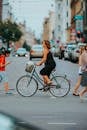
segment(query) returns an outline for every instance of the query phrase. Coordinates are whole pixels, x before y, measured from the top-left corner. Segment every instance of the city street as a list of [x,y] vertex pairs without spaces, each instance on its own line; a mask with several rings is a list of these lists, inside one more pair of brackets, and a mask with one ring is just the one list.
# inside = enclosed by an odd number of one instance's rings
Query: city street
[[[60,60],[57,58],[55,58],[56,64],[57,64],[56,71],[57,74],[65,75],[66,74],[68,79],[71,81],[71,89],[68,95],[62,98],[52,98],[52,97],[49,92],[45,93],[46,92],[37,91],[37,92],[33,97],[29,97],[25,98],[20,96],[17,92],[15,86],[16,88],[16,83],[18,78],[24,74],[25,74],[25,67],[26,63],[28,60],[28,58],[22,57],[8,57],[7,60],[11,61],[11,63],[8,67],[7,65],[7,72],[9,80],[9,84],[11,89],[15,89],[16,90],[11,90],[13,94],[11,95],[5,95],[4,93],[4,89],[2,84],[0,84],[0,111],[3,111],[8,113],[23,120],[31,123],[44,129],[49,130],[87,130],[87,122],[86,124],[87,118],[87,101],[83,101],[85,102],[81,103],[79,97],[74,97],[72,94],[72,90],[74,85],[75,85],[78,75],[78,64],[69,62],[69,61]],[[40,67],[37,67],[37,68],[38,73],[41,68],[41,65]],[[35,59],[32,61],[37,62],[38,59]]]

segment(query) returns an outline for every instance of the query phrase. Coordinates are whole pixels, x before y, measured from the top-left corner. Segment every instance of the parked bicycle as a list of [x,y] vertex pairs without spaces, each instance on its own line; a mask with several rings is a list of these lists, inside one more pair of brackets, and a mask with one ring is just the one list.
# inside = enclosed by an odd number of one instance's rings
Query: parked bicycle
[[[58,97],[63,97],[67,95],[69,93],[70,89],[70,81],[68,80],[66,75],[64,76],[54,74],[56,73],[54,72],[51,73],[51,78],[50,76],[52,83],[51,85],[44,85],[44,83],[40,76],[36,70],[36,68],[35,64],[31,61],[29,61],[26,65],[26,70],[27,74],[22,76],[17,80],[16,87],[18,93],[22,96],[26,97],[30,97],[34,95],[37,91],[37,90],[41,90],[47,92],[49,91],[53,96]],[[43,87],[40,87],[41,86]]]

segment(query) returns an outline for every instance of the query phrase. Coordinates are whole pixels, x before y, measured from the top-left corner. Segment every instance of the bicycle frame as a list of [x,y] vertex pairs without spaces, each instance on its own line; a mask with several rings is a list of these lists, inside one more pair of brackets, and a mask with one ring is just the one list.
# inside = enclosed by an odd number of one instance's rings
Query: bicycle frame
[[[29,84],[31,82],[32,78],[32,77],[36,79],[37,82],[38,80],[37,84],[39,82],[44,88],[44,83],[42,79],[40,77],[35,68],[37,67],[35,65],[34,68],[30,75],[31,75],[31,79],[29,80]],[[55,75],[53,71],[51,74],[51,78],[54,78],[57,84],[56,88],[60,88],[61,87],[56,78],[55,79]],[[64,77],[66,80],[66,75]],[[50,86],[54,86],[56,85],[52,85]]]
[[36,79],[38,81],[37,84],[38,82],[43,86],[44,86],[44,82],[43,81],[40,77],[35,68],[37,67],[35,66],[32,72],[31,73],[31,74],[28,73],[31,77],[32,80],[32,77]]
[[[41,79],[35,68],[37,67],[35,66],[31,74],[30,73],[31,77],[32,80],[32,77],[36,79],[43,87],[44,85],[43,79]],[[52,78],[55,77],[55,76],[52,72],[51,74]],[[56,80],[56,79],[55,78],[55,80]],[[31,80],[30,79],[30,81],[31,81]]]

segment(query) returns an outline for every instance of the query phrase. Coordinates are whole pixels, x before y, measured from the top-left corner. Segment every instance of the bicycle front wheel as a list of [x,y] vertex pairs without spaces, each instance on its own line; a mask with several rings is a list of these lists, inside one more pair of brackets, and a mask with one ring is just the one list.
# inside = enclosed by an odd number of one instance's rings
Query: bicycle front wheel
[[56,76],[51,79],[53,84],[53,86],[50,86],[50,90],[49,90],[52,95],[56,97],[63,97],[67,95],[69,93],[70,89],[70,84],[69,79],[68,81],[65,77],[61,76]]
[[23,75],[25,76],[20,77],[17,82],[16,85],[17,92],[22,96],[27,97],[29,97],[33,96],[36,92],[38,88],[38,84],[36,80],[32,77],[28,75]]

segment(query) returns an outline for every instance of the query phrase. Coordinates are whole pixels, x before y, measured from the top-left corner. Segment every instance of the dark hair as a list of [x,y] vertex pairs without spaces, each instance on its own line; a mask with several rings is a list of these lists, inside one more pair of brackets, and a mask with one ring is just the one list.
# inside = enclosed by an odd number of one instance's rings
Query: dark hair
[[44,40],[45,44],[49,50],[51,48],[50,43],[48,40]]
[[85,50],[87,50],[87,44],[85,47]]
[[5,55],[6,54],[5,49],[6,48],[1,48],[0,51],[0,55]]
[[84,46],[80,48],[80,54],[82,54],[85,49],[85,46]]

